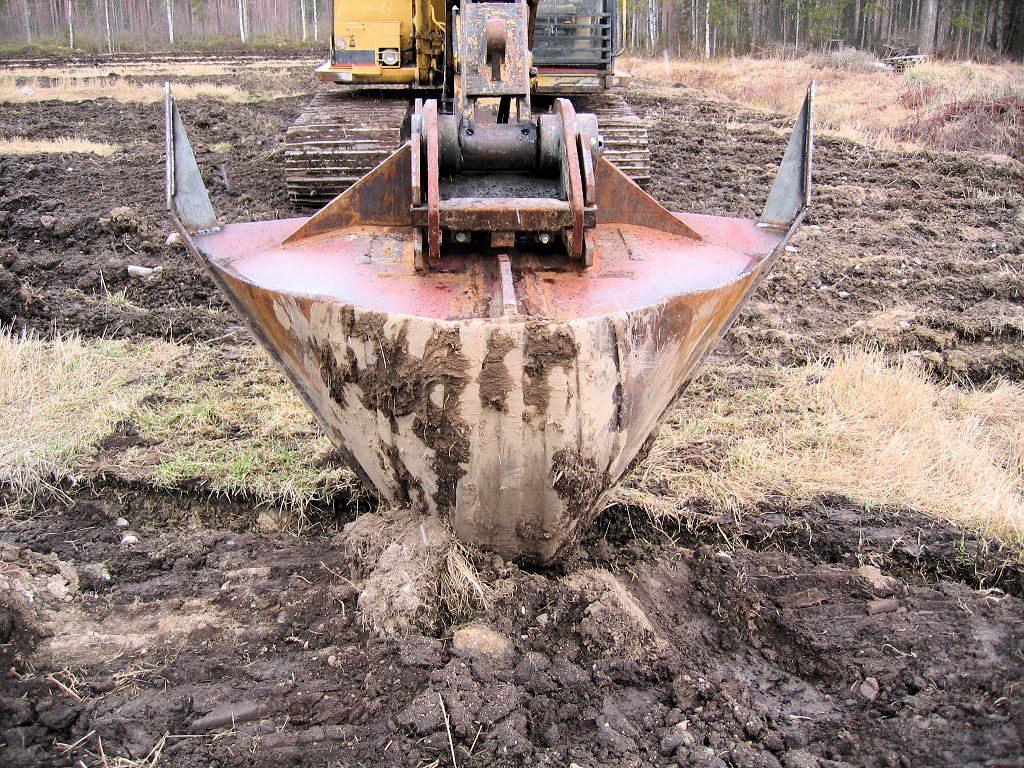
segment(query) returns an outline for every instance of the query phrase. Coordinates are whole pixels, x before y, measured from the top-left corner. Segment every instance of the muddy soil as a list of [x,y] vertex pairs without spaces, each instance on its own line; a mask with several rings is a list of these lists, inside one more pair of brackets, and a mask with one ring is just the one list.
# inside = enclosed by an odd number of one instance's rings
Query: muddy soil
[[[228,500],[106,486],[66,489],[66,499],[0,522],[0,766],[114,765],[114,758],[172,766],[452,765],[507,766],[1024,766],[1024,582],[1019,558],[958,529],[903,510],[864,512],[831,498],[798,510],[781,499],[734,520],[683,508],[686,525],[660,526],[637,510],[615,507],[601,515],[575,555],[556,569],[528,571],[484,553],[468,557],[501,598],[477,616],[436,609],[406,638],[382,640],[363,621],[371,614],[365,542],[343,528],[355,514],[343,506],[326,510],[316,536],[249,533],[252,508]],[[984,380],[1024,374],[1024,176],[1020,165],[994,158],[876,152],[833,137],[818,140],[815,202],[805,228],[731,332],[719,354],[792,364],[856,339],[919,353],[940,375]],[[145,336],[249,344],[248,336],[206,276],[179,247],[165,244],[161,106],[102,102],[3,106],[0,136],[48,137],[72,134],[125,146],[113,157],[63,156],[0,157],[0,323],[48,335],[76,330],[85,336]],[[766,197],[788,121],[709,101],[692,91],[639,84],[629,96],[652,124],[655,195],[677,209],[754,216]],[[283,189],[280,137],[307,99],[298,97],[241,105],[202,100],[180,103],[215,205],[228,220],[289,215]],[[164,268],[147,278],[128,277],[128,264]]]
[[[248,335],[204,270],[182,247],[165,243],[170,230],[164,194],[163,143],[163,103],[133,104],[104,99],[85,103],[6,104],[0,122],[0,136],[42,139],[71,135],[125,147],[110,158],[76,155],[0,156],[0,322],[50,335],[75,331],[85,336],[249,340]],[[306,96],[248,104],[225,104],[212,99],[181,102],[214,206],[228,221],[291,216],[284,185],[282,150],[284,130],[305,105]],[[126,270],[129,265],[163,268],[146,278],[132,278]]]
[[[785,254],[728,335],[726,351],[790,364],[818,357],[824,347],[855,341],[918,354],[939,376],[983,382],[995,375],[1020,380],[1024,369],[1024,165],[1007,157],[925,152],[899,153],[874,150],[834,136],[818,135],[815,140],[813,199],[803,227],[794,238],[795,253]],[[671,208],[725,215],[758,216],[771,184],[792,117],[767,118],[761,113],[710,101],[687,89],[639,88],[630,100],[652,125],[653,194]]]
[[[949,573],[957,573],[949,542],[980,547],[969,535],[908,513],[872,515],[829,504],[792,513],[764,510],[764,525],[789,530],[789,537],[754,536],[730,547],[706,535],[660,529],[634,511],[612,508],[601,517],[575,557],[557,571],[525,572],[500,559],[478,554],[475,564],[490,580],[509,589],[479,625],[452,627],[445,617],[402,640],[381,641],[363,627],[357,602],[363,574],[352,538],[343,533],[304,538],[237,533],[205,527],[168,529],[159,519],[176,517],[191,502],[106,488],[80,493],[69,508],[6,527],[0,547],[0,571],[7,587],[1,609],[5,679],[0,700],[1,761],[8,766],[97,764],[100,738],[106,755],[139,760],[157,748],[165,765],[450,765],[453,746],[458,765],[703,766],[883,766],[1020,765],[1024,708],[1024,601],[972,580],[923,578],[944,561]],[[720,519],[714,527],[736,541],[744,534]],[[207,513],[191,501],[199,521]]]

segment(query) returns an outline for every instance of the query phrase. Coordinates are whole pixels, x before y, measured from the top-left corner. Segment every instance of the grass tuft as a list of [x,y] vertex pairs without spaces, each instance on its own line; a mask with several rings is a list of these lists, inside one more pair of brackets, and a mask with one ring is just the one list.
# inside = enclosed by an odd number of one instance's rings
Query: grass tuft
[[27,498],[65,484],[111,478],[161,489],[196,489],[252,501],[256,505],[283,507],[295,526],[302,528],[304,512],[312,505],[358,488],[352,471],[331,460],[331,445],[281,375],[261,351],[253,347],[225,350],[160,342],[84,341],[75,337],[46,340],[0,332],[0,484]]
[[131,409],[138,392],[128,382],[144,380],[148,368],[169,362],[178,352],[159,343],[147,344],[135,356],[126,342],[104,341],[86,343],[75,337],[43,341],[30,336],[1,331],[0,336],[0,482],[21,494],[32,496],[58,482],[77,479],[79,462],[122,415]]
[[880,353],[856,350],[841,353],[834,362],[823,361],[802,368],[754,372],[755,384],[739,387],[730,383],[735,372],[726,367],[712,368],[681,402],[644,465],[619,492],[619,501],[643,506],[656,515],[679,516],[681,503],[704,504],[720,510],[737,511],[781,494],[796,503],[834,493],[867,507],[886,505],[908,507],[975,528],[1017,546],[1024,544],[1024,419],[1024,388],[1004,381],[982,392],[935,385],[913,361],[887,362]]
[[0,155],[22,155],[50,153],[68,154],[72,153],[93,154],[100,156],[110,156],[122,148],[118,145],[92,141],[75,137],[62,137],[53,139],[36,140],[21,138],[0,139]]

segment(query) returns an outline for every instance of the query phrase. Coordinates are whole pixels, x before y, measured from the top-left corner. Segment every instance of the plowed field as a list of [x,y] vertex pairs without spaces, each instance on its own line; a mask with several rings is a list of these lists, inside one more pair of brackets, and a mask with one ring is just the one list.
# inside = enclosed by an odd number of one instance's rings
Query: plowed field
[[[782,497],[736,515],[707,515],[678,499],[678,520],[656,520],[639,508],[617,503],[601,515],[575,554],[555,569],[529,571],[483,552],[465,554],[491,594],[486,611],[426,605],[384,639],[367,624],[374,590],[418,575],[398,567],[417,552],[430,562],[434,528],[346,494],[317,509],[316,525],[304,532],[262,532],[249,502],[184,487],[167,491],[100,475],[62,486],[0,522],[0,765],[79,766],[624,766],[1024,766],[1024,584],[1019,556],[971,532],[909,509],[866,508],[829,495],[796,506]],[[934,378],[966,385],[1024,378],[1024,166],[1005,158],[935,153],[897,154],[826,136],[817,139],[814,202],[801,232],[725,339],[715,358],[793,367],[855,342],[919,358]],[[181,246],[166,243],[162,105],[103,100],[2,105],[0,138],[76,136],[123,147],[109,157],[75,154],[0,155],[0,323],[48,337],[75,332],[86,338],[155,338],[214,348],[213,358],[228,360],[252,339],[202,269]],[[773,177],[791,120],[713,101],[696,91],[640,82],[627,95],[652,129],[653,195],[675,210],[757,216]],[[241,103],[202,98],[179,102],[216,208],[229,220],[288,216],[280,142],[307,96]],[[313,87],[303,66],[265,74],[268,91]],[[140,443],[129,423],[96,447],[105,462]],[[128,265],[163,268],[142,278],[130,275]],[[245,88],[260,89],[265,82],[247,69]],[[202,77],[205,82],[239,82],[226,75]]]

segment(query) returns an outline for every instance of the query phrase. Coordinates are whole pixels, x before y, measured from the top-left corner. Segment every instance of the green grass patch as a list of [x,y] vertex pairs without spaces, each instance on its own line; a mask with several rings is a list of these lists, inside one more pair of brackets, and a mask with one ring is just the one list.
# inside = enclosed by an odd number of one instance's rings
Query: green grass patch
[[312,505],[355,490],[358,484],[350,470],[335,461],[332,446],[281,374],[258,348],[189,347],[164,342],[88,341],[72,338],[49,341],[2,334],[0,346],[0,484],[29,497],[70,484],[112,479],[156,489],[202,491],[285,509],[297,520]]

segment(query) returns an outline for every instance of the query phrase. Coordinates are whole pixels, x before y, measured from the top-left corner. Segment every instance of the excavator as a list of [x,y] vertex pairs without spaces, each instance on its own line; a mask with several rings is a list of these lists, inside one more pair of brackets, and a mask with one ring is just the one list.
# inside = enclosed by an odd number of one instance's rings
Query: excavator
[[[285,170],[290,199],[297,208],[319,208],[372,170],[403,142],[401,128],[415,97],[439,99],[442,110],[451,112],[456,83],[455,53],[447,29],[466,17],[453,0],[377,0],[370,2],[335,0],[329,60],[315,70],[318,79],[341,87],[319,93],[288,130],[285,140]],[[530,77],[531,107],[538,112],[549,111],[556,96],[570,97],[578,111],[596,114],[601,124],[604,156],[642,185],[649,179],[648,127],[630,109],[621,95],[612,91],[629,80],[615,65],[625,13],[624,0],[549,0],[533,0],[527,6],[526,48],[531,52]],[[494,49],[479,52],[486,57],[498,55]],[[484,36],[485,28],[467,32]]]
[[[550,72],[538,65],[539,7],[527,0],[449,0],[443,9],[415,0],[413,17],[336,21],[331,60],[319,72],[346,82],[361,71],[405,83],[426,80],[438,89],[415,96],[399,122],[397,145],[311,216],[223,225],[213,209],[172,92],[166,92],[166,193],[170,217],[187,244],[285,374],[351,468],[384,503],[443,517],[460,540],[533,565],[555,563],[572,549],[622,478],[646,455],[669,411],[798,228],[810,199],[814,83],[810,87],[759,220],[669,212],[609,158],[600,116],[580,111],[566,96],[539,97],[543,88],[607,87],[614,70]],[[557,47],[572,60],[576,37],[570,33]],[[607,23],[596,11],[588,23]]]

